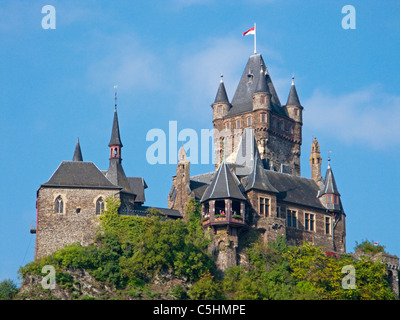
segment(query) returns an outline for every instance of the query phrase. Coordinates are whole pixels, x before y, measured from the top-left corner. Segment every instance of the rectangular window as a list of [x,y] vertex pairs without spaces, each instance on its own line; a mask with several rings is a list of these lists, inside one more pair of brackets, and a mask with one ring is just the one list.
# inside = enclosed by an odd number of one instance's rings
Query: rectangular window
[[236,128],[240,128],[240,120],[237,120],[236,123]]
[[266,102],[266,97],[265,96],[261,96],[260,98],[260,102],[261,104],[265,104]]
[[251,124],[251,117],[248,117],[247,120],[247,125],[250,126]]
[[277,206],[276,214],[279,219],[281,216],[281,210],[280,206]]
[[326,217],[325,220],[325,234],[331,234],[331,229],[330,227],[331,223],[331,219],[330,217]]
[[269,217],[270,203],[270,199],[268,198],[260,197],[259,200],[259,212],[261,216]]
[[309,215],[310,214],[306,213],[304,215],[304,228],[305,230],[309,230],[309,221],[310,223],[309,219]]
[[228,121],[226,124],[226,129],[229,130],[230,128],[230,124]]
[[314,231],[315,223],[315,219],[314,214],[305,213],[304,226],[305,230],[310,231]]
[[314,214],[310,214],[310,231],[315,231],[315,218]]
[[296,211],[291,210],[287,210],[287,226],[290,227],[296,228],[297,226],[297,216]]
[[261,115],[261,122],[264,123],[266,122],[266,115],[267,114],[263,113]]

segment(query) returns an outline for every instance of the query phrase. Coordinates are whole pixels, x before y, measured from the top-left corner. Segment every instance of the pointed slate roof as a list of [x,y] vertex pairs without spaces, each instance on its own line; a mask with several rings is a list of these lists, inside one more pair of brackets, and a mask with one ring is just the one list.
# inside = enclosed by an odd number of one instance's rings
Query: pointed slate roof
[[260,69],[260,74],[255,91],[254,91],[255,93],[260,92],[269,92],[267,81],[266,82],[266,77],[264,69],[262,63]]
[[111,159],[110,162],[109,170],[107,171],[105,175],[108,180],[115,185],[121,187],[123,191],[134,194],[134,193],[131,189],[128,178],[126,176],[123,168],[119,159]]
[[223,161],[219,167],[210,185],[208,186],[203,195],[201,201],[202,202],[213,199],[232,199],[245,200],[245,198],[240,190],[235,178],[234,177],[225,161]]
[[277,193],[279,192],[270,182],[264,168],[257,146],[256,141],[254,141],[253,161],[253,165],[251,173],[247,177],[244,188],[246,192],[252,189],[255,189],[263,191]]
[[328,164],[328,166],[324,182],[324,186],[322,190],[321,195],[328,194],[333,194],[338,195],[340,196],[332,170],[330,164]]
[[294,78],[293,76],[292,81],[291,87],[288,98],[286,105],[294,105],[301,106],[297,92],[294,82]]
[[[260,77],[260,72],[261,64],[266,72],[265,63],[260,53],[254,55],[250,56],[243,73],[231,103],[232,106],[226,116],[230,116],[247,112],[252,111],[252,96],[256,89],[256,87]],[[268,87],[268,90],[271,95],[271,104],[272,112],[276,113],[282,116],[288,116],[281,104],[271,79],[270,75],[267,72],[265,75],[265,80]],[[252,81],[249,81],[249,74],[251,74]]]
[[229,101],[224,84],[222,76],[221,75],[221,79],[217,93],[214,103],[218,103],[219,102],[224,103],[228,103],[229,105]]
[[74,153],[73,160],[71,161],[83,161],[83,159],[80,145],[79,138],[78,138],[76,146]]
[[50,187],[71,187],[90,188],[113,189],[120,190],[121,188],[117,186],[112,184],[96,166],[93,162],[74,161],[63,161],[56,170],[48,181],[41,186]]
[[109,147],[113,145],[117,145],[118,146],[123,147],[120,137],[119,125],[118,120],[117,112],[117,108],[115,108],[114,115],[112,131],[111,138],[109,143]]

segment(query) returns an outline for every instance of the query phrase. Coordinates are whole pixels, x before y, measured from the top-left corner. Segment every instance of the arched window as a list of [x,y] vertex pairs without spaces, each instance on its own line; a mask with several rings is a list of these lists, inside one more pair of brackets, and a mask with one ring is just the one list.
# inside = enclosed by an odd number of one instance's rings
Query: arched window
[[58,196],[55,201],[55,213],[64,213],[64,205],[63,200],[61,196]]
[[97,201],[96,202],[96,214],[101,214],[104,210],[104,201],[102,197],[99,197]]

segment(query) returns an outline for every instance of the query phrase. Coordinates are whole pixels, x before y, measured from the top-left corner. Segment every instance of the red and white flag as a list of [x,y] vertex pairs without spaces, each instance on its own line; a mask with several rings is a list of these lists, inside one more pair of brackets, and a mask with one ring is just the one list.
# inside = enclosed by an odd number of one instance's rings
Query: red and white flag
[[250,34],[255,35],[255,26],[245,32],[243,32],[243,36],[249,35]]

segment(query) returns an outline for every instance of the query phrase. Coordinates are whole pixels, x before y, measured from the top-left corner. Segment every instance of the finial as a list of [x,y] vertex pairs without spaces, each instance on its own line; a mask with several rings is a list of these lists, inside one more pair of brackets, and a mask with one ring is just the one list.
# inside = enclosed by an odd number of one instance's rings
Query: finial
[[330,164],[331,160],[330,153],[331,155],[332,151],[328,151],[328,168],[330,168]]
[[295,77],[293,72],[292,77],[292,83],[290,84],[294,85],[294,81]]
[[220,82],[222,83],[223,81],[223,75],[222,72],[220,76],[221,78]]
[[114,85],[115,95],[115,111],[117,108],[117,90],[118,86],[116,85]]

